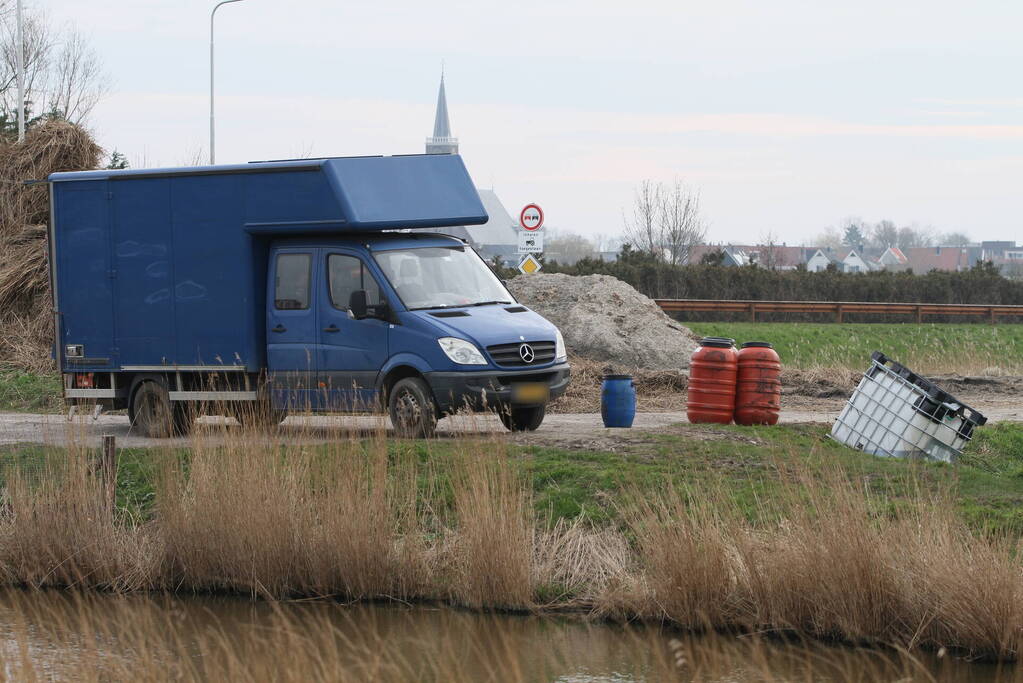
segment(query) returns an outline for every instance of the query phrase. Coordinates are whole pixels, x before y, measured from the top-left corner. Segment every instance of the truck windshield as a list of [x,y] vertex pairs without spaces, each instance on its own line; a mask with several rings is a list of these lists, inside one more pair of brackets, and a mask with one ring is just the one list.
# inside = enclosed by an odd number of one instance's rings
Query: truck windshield
[[473,250],[461,247],[424,247],[408,249],[377,252],[373,255],[408,310],[454,307],[495,303],[510,303],[514,300],[501,282]]

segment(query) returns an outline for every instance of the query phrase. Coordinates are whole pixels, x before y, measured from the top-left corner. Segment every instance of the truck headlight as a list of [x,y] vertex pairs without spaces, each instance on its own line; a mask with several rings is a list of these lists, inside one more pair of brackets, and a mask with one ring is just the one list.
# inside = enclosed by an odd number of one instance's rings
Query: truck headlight
[[466,365],[486,365],[487,361],[477,347],[470,342],[459,338],[448,337],[438,339],[439,345],[450,360],[457,364]]
[[567,359],[567,351],[563,336],[560,330],[556,330],[556,341],[555,360],[559,361]]

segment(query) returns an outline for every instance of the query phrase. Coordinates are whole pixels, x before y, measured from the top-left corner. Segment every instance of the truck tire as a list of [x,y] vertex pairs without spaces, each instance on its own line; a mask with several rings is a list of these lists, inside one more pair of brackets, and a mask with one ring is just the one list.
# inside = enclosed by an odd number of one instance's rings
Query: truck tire
[[506,407],[499,411],[499,415],[502,422],[507,429],[512,432],[527,431],[534,431],[540,426],[544,419],[545,415],[545,405],[521,407]]
[[263,400],[251,403],[239,403],[235,408],[233,415],[243,427],[260,430],[275,428],[281,424],[288,415],[287,410],[274,409],[268,401]]
[[143,436],[150,438],[164,438],[185,434],[190,430],[195,417],[185,404],[170,402],[167,386],[163,382],[153,379],[142,381],[135,389],[130,405],[129,417],[133,429],[137,429]]
[[408,377],[398,381],[390,390],[388,399],[390,418],[397,435],[402,438],[429,438],[434,435],[437,422],[437,407],[428,385],[419,377]]

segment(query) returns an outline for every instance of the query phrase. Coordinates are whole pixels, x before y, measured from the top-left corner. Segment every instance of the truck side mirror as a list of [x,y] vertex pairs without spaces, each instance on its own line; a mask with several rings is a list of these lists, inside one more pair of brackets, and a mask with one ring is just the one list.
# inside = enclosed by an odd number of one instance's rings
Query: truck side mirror
[[351,292],[349,303],[349,311],[354,319],[361,319],[366,318],[368,314],[367,295],[365,290],[356,290]]

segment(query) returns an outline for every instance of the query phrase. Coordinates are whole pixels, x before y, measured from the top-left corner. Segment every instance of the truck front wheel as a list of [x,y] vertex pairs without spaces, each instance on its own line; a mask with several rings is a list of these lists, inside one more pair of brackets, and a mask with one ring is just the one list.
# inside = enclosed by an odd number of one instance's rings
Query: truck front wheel
[[422,379],[415,377],[408,377],[398,381],[391,389],[388,399],[391,422],[398,436],[404,438],[428,438],[434,435],[437,422],[437,408],[428,386]]
[[541,424],[545,416],[545,405],[522,407],[506,407],[499,411],[500,418],[505,427],[510,431],[535,431]]
[[180,435],[188,432],[192,424],[194,417],[183,403],[171,403],[167,387],[162,383],[155,380],[147,380],[140,383],[136,389],[130,405],[129,417],[132,427],[136,429],[144,436],[150,438],[163,438]]

